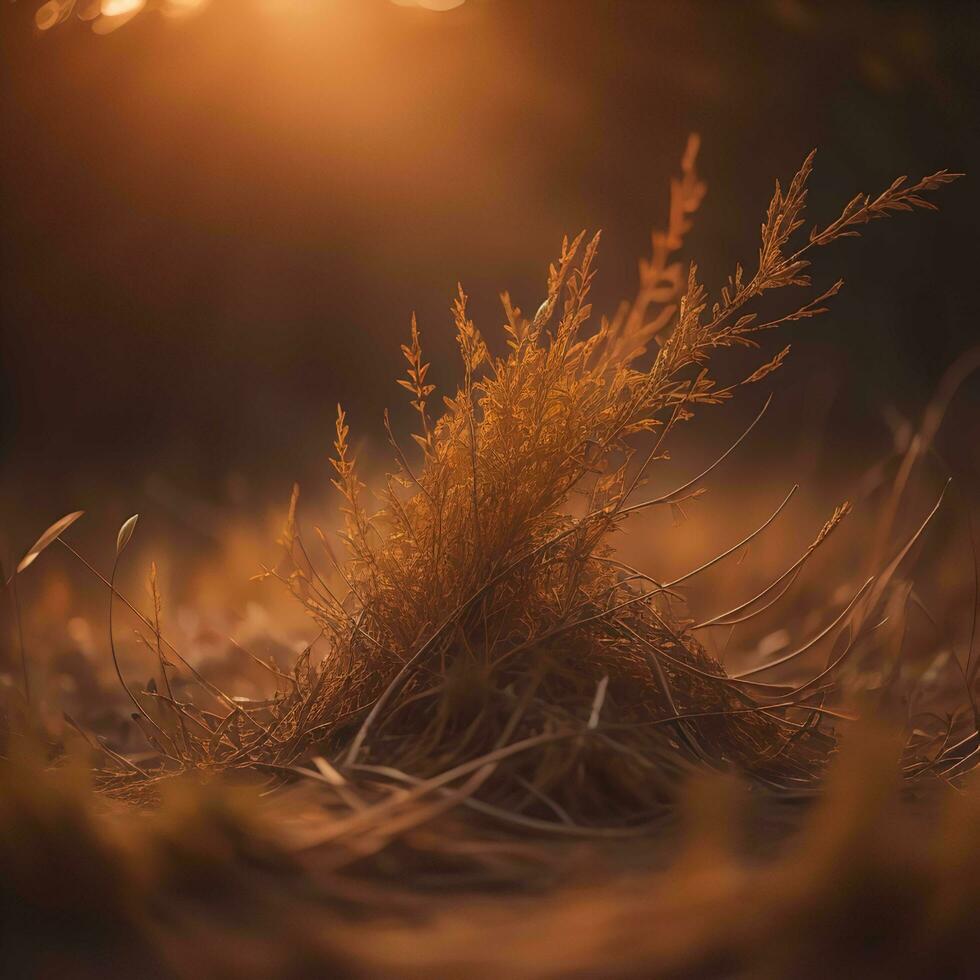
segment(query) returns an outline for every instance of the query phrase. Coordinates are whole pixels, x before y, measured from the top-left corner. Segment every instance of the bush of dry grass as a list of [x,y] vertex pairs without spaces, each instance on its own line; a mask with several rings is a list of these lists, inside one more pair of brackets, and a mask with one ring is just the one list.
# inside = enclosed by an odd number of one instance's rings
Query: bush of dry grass
[[[738,265],[713,302],[692,263],[685,271],[677,256],[705,190],[696,172],[697,139],[691,139],[671,189],[668,228],[653,235],[652,255],[641,264],[638,294],[609,317],[595,318],[590,302],[599,237],[567,239],[549,272],[545,300],[529,317],[504,296],[503,348],[495,355],[470,317],[462,288],[452,308],[462,365],[460,384],[434,414],[435,394],[414,320],[405,354],[407,390],[418,422],[411,449],[401,447],[385,419],[396,469],[371,498],[359,475],[345,414],[338,408],[333,465],[343,503],[345,556],[339,559],[321,533],[329,573],[318,570],[300,533],[295,492],[283,538],[289,565],[268,572],[284,580],[318,625],[320,657],[307,650],[269,703],[239,701],[198,675],[161,632],[159,593],[148,616],[120,597],[142,621],[160,673],[148,691],[135,691],[118,675],[159,763],[138,765],[115,752],[105,785],[119,792],[143,792],[160,778],[183,770],[257,769],[281,776],[315,754],[338,792],[353,781],[390,794],[364,814],[355,805],[341,834],[374,835],[378,821],[396,830],[461,803],[508,824],[568,834],[635,832],[674,798],[680,777],[700,766],[735,770],[784,793],[811,791],[836,740],[827,722],[844,716],[833,701],[842,665],[873,632],[897,567],[926,525],[868,577],[825,629],[793,651],[742,676],[729,676],[698,640],[700,629],[743,622],[772,605],[849,511],[846,503],[835,509],[796,563],[758,595],[701,624],[683,619],[673,602],[681,585],[743,547],[777,517],[788,496],[767,522],[688,574],[663,582],[617,560],[611,540],[634,512],[695,498],[715,464],[669,493],[651,496],[646,488],[651,473],[665,466],[675,429],[701,409],[723,404],[781,367],[790,347],[767,356],[760,345],[776,328],[823,314],[843,283],[811,290],[810,264],[824,248],[893,213],[933,207],[926,197],[958,176],[942,170],[913,184],[901,177],[875,198],[857,194],[831,223],[802,232],[813,153],[784,189],[778,182],[764,218],[757,261],[749,271]],[[757,675],[800,657],[824,640],[833,646],[826,668],[792,683],[769,683]],[[951,726],[937,756],[910,756],[910,773],[962,764],[977,733],[950,740]],[[175,696],[170,676],[182,666],[195,675],[209,709]],[[750,364],[723,381],[717,355],[735,349],[748,352]],[[65,532],[73,514],[32,548],[33,556]],[[135,524],[126,522],[117,544],[117,563]],[[115,566],[105,582],[115,596]]]
[[[797,560],[759,593],[700,623],[682,615],[678,589],[760,536],[784,508],[687,574],[662,582],[616,558],[615,535],[635,512],[689,501],[749,431],[704,471],[666,494],[648,490],[650,475],[667,468],[674,431],[700,410],[723,404],[780,367],[790,351],[761,352],[770,331],[823,313],[842,282],[811,290],[810,262],[827,246],[892,213],[932,207],[925,196],[958,176],[945,172],[851,200],[836,219],[801,236],[813,154],[767,208],[754,269],[737,267],[715,302],[677,255],[704,194],[692,139],[671,190],[668,228],[655,234],[636,297],[608,317],[594,318],[590,303],[599,236],[564,242],[539,309],[529,318],[504,295],[504,341],[496,355],[470,318],[462,289],[453,304],[462,380],[439,408],[415,321],[404,352],[416,433],[406,449],[385,418],[395,470],[371,496],[359,475],[344,411],[338,410],[333,464],[344,511],[343,558],[323,534],[316,562],[302,535],[295,491],[282,539],[285,561],[265,574],[282,580],[318,625],[319,636],[288,674],[263,662],[278,690],[267,702],[237,698],[200,674],[165,635],[155,574],[148,614],[119,592],[115,575],[136,519],[121,528],[113,568],[105,577],[63,537],[79,514],[68,515],[42,535],[7,583],[17,610],[16,578],[56,541],[74,554],[108,588],[110,615],[122,603],[137,620],[157,675],[140,689],[127,681],[112,645],[117,680],[152,751],[139,757],[67,718],[95,765],[96,795],[76,765],[49,765],[66,748],[44,731],[22,641],[24,694],[5,701],[0,779],[0,931],[6,966],[22,974],[102,975],[106,968],[149,976],[429,976],[818,976],[847,971],[865,976],[968,975],[976,954],[969,913],[977,899],[976,793],[963,785],[980,757],[973,650],[960,670],[968,697],[910,730],[903,745],[864,727],[836,760],[845,676],[867,647],[891,645],[912,587],[896,574],[940,504],[901,542],[892,541],[898,503],[969,363],[956,365],[903,458],[869,549],[869,572],[818,631],[792,650],[736,676],[728,673],[698,638],[773,609],[849,510],[835,509]],[[618,862],[666,865],[655,873],[595,879],[543,898],[518,895],[576,867],[575,837]],[[746,817],[719,775],[702,784],[704,770],[736,773],[769,808],[752,835],[757,846],[775,817],[801,830],[779,829],[760,854],[729,834]],[[460,908],[391,887],[392,881],[444,884],[444,872],[455,887],[505,885],[507,902],[469,896]],[[718,354],[742,349],[740,374],[722,381]],[[112,798],[163,801],[152,819]],[[898,804],[898,774],[916,791],[918,809]],[[262,781],[263,797],[228,785],[244,774]],[[685,798],[682,839],[663,820]],[[47,757],[24,761],[23,744],[46,741]],[[821,643],[829,652],[823,669],[804,670]],[[795,800],[818,798],[801,816]]]

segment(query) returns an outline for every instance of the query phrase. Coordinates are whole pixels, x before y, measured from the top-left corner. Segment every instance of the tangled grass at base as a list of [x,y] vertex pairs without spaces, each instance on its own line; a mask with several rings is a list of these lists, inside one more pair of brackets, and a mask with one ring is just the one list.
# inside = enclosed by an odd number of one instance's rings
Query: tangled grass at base
[[[215,705],[209,711],[174,696],[169,673],[179,655],[160,633],[157,593],[147,641],[159,658],[160,680],[152,692],[128,692],[160,763],[139,768],[120,758],[101,778],[111,793],[143,797],[162,779],[185,770],[255,770],[288,776],[312,757],[348,814],[328,836],[391,835],[461,804],[504,824],[571,835],[639,832],[674,799],[681,778],[699,767],[733,769],[778,792],[812,791],[836,743],[834,725],[846,715],[835,700],[841,666],[875,636],[899,564],[928,522],[909,541],[897,542],[824,630],[750,676],[730,676],[698,640],[703,629],[743,622],[774,604],[848,512],[847,503],[834,510],[801,557],[763,592],[699,624],[680,614],[677,587],[738,550],[776,518],[788,496],[764,525],[688,574],[663,582],[616,559],[613,534],[639,509],[677,505],[700,494],[708,470],[669,493],[649,496],[647,478],[666,465],[674,431],[698,411],[721,405],[781,367],[790,347],[762,355],[760,345],[776,328],[823,314],[843,283],[812,287],[810,263],[827,246],[897,212],[934,207],[925,197],[959,176],[942,170],[913,184],[901,178],[875,198],[857,195],[830,224],[802,232],[813,153],[785,188],[777,185],[762,226],[757,265],[751,272],[737,266],[716,301],[676,256],[706,190],[695,171],[697,141],[692,138],[672,186],[669,227],[653,236],[652,257],[641,263],[638,295],[609,317],[595,318],[590,303],[599,237],[566,240],[548,275],[546,298],[529,318],[504,295],[503,351],[496,355],[469,316],[462,288],[453,305],[463,379],[439,411],[414,320],[405,352],[408,390],[417,421],[413,447],[402,447],[385,419],[396,469],[372,498],[359,476],[344,412],[338,409],[333,465],[344,508],[346,557],[337,557],[324,534],[318,559],[300,533],[295,492],[282,541],[288,560],[266,574],[281,578],[315,619],[320,635],[267,703],[244,703],[200,679]],[[905,772],[955,776],[970,767],[977,739],[975,714],[966,731],[948,731],[941,746],[908,743]],[[832,649],[825,669],[789,682],[768,682],[763,671],[789,662],[826,640]],[[731,380],[722,380],[717,355],[740,348],[752,362]],[[968,697],[974,699],[976,663],[964,667]]]
[[[705,780],[684,800],[684,834],[669,841],[667,866],[650,872],[637,867],[634,841],[630,874],[603,873],[574,876],[556,890],[449,896],[408,890],[389,864],[383,878],[350,879],[318,873],[321,850],[297,852],[287,830],[297,802],[282,793],[259,799],[195,780],[173,780],[152,818],[133,806],[106,807],[71,767],[45,771],[35,763],[0,763],[0,931],[5,968],[11,976],[268,977],[615,977],[965,978],[974,976],[977,953],[975,911],[980,895],[977,785],[962,793],[940,792],[927,813],[918,815],[898,796],[893,763],[899,744],[871,725],[852,730],[830,767],[825,794],[805,815],[798,835],[776,854],[747,856],[739,837],[751,818],[743,811],[748,801],[725,776]],[[427,861],[468,839],[444,833],[429,834]],[[479,853],[489,863],[494,841],[482,840]],[[404,837],[425,848],[421,826]]]

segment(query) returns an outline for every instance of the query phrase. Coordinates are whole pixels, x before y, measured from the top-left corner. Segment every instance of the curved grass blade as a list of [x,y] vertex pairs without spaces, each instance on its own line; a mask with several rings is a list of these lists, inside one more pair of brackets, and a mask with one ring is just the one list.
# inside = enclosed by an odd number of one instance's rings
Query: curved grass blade
[[19,574],[32,564],[40,554],[84,514],[84,511],[77,511],[64,516],[49,527],[45,531],[25,555],[17,566],[15,574]]
[[139,516],[138,514],[134,514],[123,523],[118,532],[116,546],[116,556],[119,557],[129,542],[134,532]]

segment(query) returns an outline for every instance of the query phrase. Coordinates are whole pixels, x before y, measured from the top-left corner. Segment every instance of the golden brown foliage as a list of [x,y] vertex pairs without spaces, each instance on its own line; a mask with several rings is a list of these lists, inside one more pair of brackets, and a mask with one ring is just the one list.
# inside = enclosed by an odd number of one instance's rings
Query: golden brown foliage
[[[635,819],[670,797],[675,776],[692,762],[739,766],[779,786],[800,785],[819,772],[831,740],[816,725],[833,682],[833,669],[797,686],[730,678],[671,610],[672,590],[689,576],[662,583],[615,560],[608,538],[632,512],[696,495],[699,478],[668,494],[637,501],[652,466],[666,458],[668,436],[699,407],[725,402],[743,385],[759,382],[783,363],[789,348],[730,382],[716,376],[715,355],[724,348],[757,348],[760,333],[824,312],[840,281],[765,321],[752,307],[766,294],[810,286],[809,265],[814,252],[879,217],[928,205],[922,196],[955,178],[943,170],[910,186],[900,179],[874,200],[859,196],[829,226],[813,228],[803,245],[792,244],[803,225],[812,153],[784,191],[778,182],[763,223],[757,266],[749,275],[739,264],[713,304],[692,263],[685,278],[674,258],[705,191],[695,171],[696,140],[691,140],[672,188],[669,228],[655,235],[636,299],[594,325],[590,297],[599,238],[566,240],[548,275],[546,298],[531,318],[503,296],[505,352],[495,356],[470,317],[462,287],[452,306],[463,379],[436,419],[428,414],[433,391],[415,320],[405,353],[412,406],[418,417],[419,462],[413,464],[385,420],[397,467],[371,505],[351,450],[346,415],[338,409],[333,467],[344,507],[347,562],[334,564],[341,591],[316,572],[297,530],[294,496],[284,542],[295,564],[288,582],[319,624],[329,650],[318,666],[306,657],[260,733],[250,743],[213,736],[209,758],[291,765],[301,751],[319,742],[352,772],[364,759],[407,778],[470,774],[482,798],[550,818],[587,822]],[[798,564],[803,563],[846,514],[846,505],[836,511]],[[836,623],[842,634],[871,584],[870,580]],[[571,495],[584,499],[584,515],[572,516]],[[850,635],[840,662],[860,637]],[[635,453],[646,432],[645,453]]]
[[[155,976],[289,975],[664,976],[966,975],[976,957],[970,912],[977,896],[976,792],[963,784],[980,757],[972,648],[961,669],[970,702],[951,714],[920,720],[902,745],[865,726],[834,765],[843,678],[861,646],[891,617],[882,646],[894,643],[912,587],[895,575],[940,504],[902,544],[892,541],[898,502],[970,361],[954,367],[904,456],[877,526],[867,577],[815,635],[774,659],[730,675],[699,641],[702,630],[738,625],[774,607],[850,509],[837,506],[796,561],[758,594],[698,623],[679,613],[678,587],[742,549],[777,519],[792,491],[761,526],[686,574],[663,582],[618,560],[610,540],[634,512],[689,501],[750,430],[703,472],[667,493],[643,492],[679,424],[781,368],[790,350],[756,354],[767,331],[823,313],[841,281],[764,319],[757,304],[810,286],[809,263],[818,250],[875,219],[929,204],[923,196],[956,177],[944,171],[910,185],[899,179],[874,200],[860,195],[798,246],[813,155],[767,208],[755,270],[736,268],[716,301],[676,256],[704,194],[692,139],[672,188],[668,229],[654,234],[636,297],[596,323],[590,301],[599,236],[566,241],[548,275],[546,298],[531,318],[504,296],[504,351],[495,355],[470,317],[462,288],[451,306],[462,363],[461,382],[438,413],[416,322],[403,349],[417,432],[407,453],[385,417],[396,468],[372,498],[359,472],[345,412],[338,407],[332,465],[343,504],[345,559],[319,534],[331,572],[319,572],[304,543],[295,488],[281,540],[288,561],[275,570],[318,624],[319,635],[288,674],[253,657],[277,685],[266,702],[233,697],[195,668],[165,635],[155,565],[150,572],[151,614],[145,615],[116,589],[116,566],[137,525],[135,515],[120,529],[112,572],[104,579],[62,536],[78,513],[53,524],[20,564],[19,573],[56,540],[87,565],[110,590],[110,646],[118,679],[153,754],[129,755],[65,717],[101,764],[97,783],[112,796],[163,801],[159,813],[140,816],[79,785],[79,769],[0,762],[0,938],[14,970],[89,975],[106,968]],[[573,865],[575,838],[604,842],[603,858],[667,864],[661,873],[614,877],[533,900],[468,899],[462,910],[390,886],[446,872],[454,884],[529,886]],[[111,611],[121,601],[142,624],[158,675],[140,691],[126,683],[112,642]],[[730,793],[737,780],[704,776],[703,769],[733,771],[748,782],[757,809],[751,847],[729,838],[744,815]],[[5,755],[37,727],[24,655],[25,700],[0,726]],[[177,776],[239,776],[243,770],[279,792],[241,802],[225,783]],[[716,354],[738,347],[751,358],[733,380],[722,380]],[[679,841],[668,822],[686,793],[687,837]],[[814,675],[795,671],[825,641],[827,664]],[[897,802],[899,774],[922,812]],[[819,797],[800,817],[795,796]],[[384,908],[383,920],[345,917]],[[922,832],[938,814],[941,833]],[[777,669],[782,683],[757,679]]]
[[[397,827],[414,801],[435,798],[437,810],[461,802],[501,821],[562,833],[633,833],[674,798],[679,777],[696,765],[737,769],[780,791],[810,792],[835,741],[822,722],[843,715],[832,700],[843,664],[874,629],[874,614],[888,598],[894,572],[928,523],[862,584],[825,629],[790,653],[731,677],[697,640],[700,629],[739,623],[772,606],[849,510],[838,506],[797,562],[757,596],[700,624],[676,612],[677,587],[741,549],[775,520],[793,491],[762,526],[687,574],[662,582],[616,559],[610,537],[638,510],[681,503],[702,493],[701,482],[742,440],[702,473],[667,494],[641,497],[652,469],[667,459],[671,434],[701,407],[721,404],[782,366],[789,347],[770,357],[756,355],[734,380],[721,380],[716,354],[737,347],[753,353],[769,330],[823,313],[842,281],[794,303],[781,299],[787,290],[810,288],[809,263],[818,250],[891,213],[930,206],[923,196],[956,178],[944,170],[911,185],[899,179],[874,200],[859,195],[826,227],[815,226],[800,245],[813,153],[784,190],[778,182],[762,225],[757,264],[750,273],[738,265],[713,303],[692,262],[686,274],[676,256],[705,192],[695,168],[698,140],[691,138],[672,188],[668,229],[653,234],[651,258],[641,263],[638,295],[609,318],[594,318],[590,301],[599,237],[567,239],[548,273],[546,298],[529,318],[504,294],[504,350],[495,355],[469,315],[462,287],[451,306],[462,364],[461,383],[433,417],[434,390],[414,317],[405,355],[408,376],[400,381],[418,421],[412,452],[404,451],[385,417],[396,468],[372,499],[359,473],[345,413],[338,407],[332,464],[343,504],[345,560],[320,536],[332,573],[319,573],[302,539],[295,489],[281,541],[290,563],[281,576],[319,625],[320,634],[288,676],[271,667],[279,693],[267,703],[236,700],[200,675],[161,633],[159,593],[150,618],[123,599],[147,629],[161,678],[138,696],[119,678],[137,712],[132,715],[161,760],[147,769],[116,753],[106,785],[127,794],[183,769],[259,769],[281,774],[318,752],[336,784],[386,781],[392,795],[368,815],[355,813],[336,832],[357,838],[384,818]],[[937,756],[909,753],[909,773],[960,766],[974,736],[951,725]],[[769,683],[754,676],[800,657],[825,639],[833,645],[826,669],[791,682]],[[176,695],[168,672],[177,664],[190,672],[213,703],[208,710]],[[784,310],[761,318],[757,304],[772,294]],[[135,517],[121,530],[116,560],[133,529]]]

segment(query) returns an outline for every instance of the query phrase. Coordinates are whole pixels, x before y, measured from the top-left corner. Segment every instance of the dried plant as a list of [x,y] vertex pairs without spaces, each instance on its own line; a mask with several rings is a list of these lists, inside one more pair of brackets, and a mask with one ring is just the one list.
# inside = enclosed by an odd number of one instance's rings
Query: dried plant
[[[809,265],[816,251],[893,212],[933,207],[923,196],[956,178],[944,170],[911,185],[901,178],[875,199],[859,195],[826,227],[814,227],[803,244],[794,245],[803,223],[812,153],[784,190],[778,183],[764,220],[756,268],[749,274],[739,264],[713,304],[692,263],[685,277],[675,257],[705,192],[695,169],[697,140],[691,139],[672,187],[669,227],[655,236],[635,300],[594,324],[590,301],[599,237],[567,239],[548,275],[546,298],[530,318],[503,295],[505,352],[494,354],[468,313],[462,287],[452,305],[463,378],[437,418],[429,414],[434,393],[415,320],[404,353],[409,369],[403,381],[418,420],[412,453],[402,448],[385,420],[397,467],[372,502],[357,471],[344,410],[338,409],[333,467],[343,503],[346,562],[329,553],[334,583],[316,571],[297,530],[295,495],[283,541],[294,563],[285,579],[316,620],[329,650],[318,665],[304,657],[293,682],[249,742],[212,737],[209,756],[230,763],[293,764],[308,747],[319,744],[350,772],[386,772],[395,779],[469,778],[468,790],[503,811],[571,824],[636,820],[670,797],[677,774],[695,763],[739,767],[781,788],[802,785],[819,772],[831,741],[819,726],[837,667],[863,636],[871,598],[880,599],[896,561],[872,576],[832,625],[850,637],[833,666],[800,684],[782,685],[728,676],[670,606],[676,587],[736,550],[770,523],[687,575],[663,583],[616,560],[609,538],[633,512],[694,497],[709,470],[670,493],[638,500],[652,467],[666,459],[669,436],[700,407],[720,404],[781,366],[789,347],[728,382],[716,377],[715,354],[726,348],[756,349],[767,331],[823,313],[841,281],[765,320],[753,308],[766,294],[810,286]],[[847,514],[847,504],[836,509],[792,570],[753,600],[711,621],[717,624],[750,615],[800,568]],[[573,516],[572,495],[584,501],[584,513]]]
[[[345,559],[319,534],[331,572],[319,572],[301,536],[295,490],[281,541],[289,563],[267,572],[284,580],[318,624],[319,636],[287,676],[270,667],[280,687],[276,698],[262,703],[234,699],[198,674],[161,633],[159,593],[149,618],[123,598],[147,630],[161,682],[132,697],[138,723],[161,758],[161,768],[148,771],[119,755],[104,782],[117,792],[141,791],[164,775],[180,770],[257,768],[283,774],[316,753],[349,818],[330,830],[333,839],[387,841],[408,825],[461,803],[506,823],[565,833],[633,833],[675,797],[679,777],[695,767],[736,768],[769,787],[798,793],[812,789],[835,742],[824,720],[848,717],[833,700],[844,663],[870,635],[899,565],[928,523],[868,576],[825,628],[791,652],[739,676],[730,676],[699,642],[699,631],[746,621],[773,606],[849,511],[846,503],[836,508],[795,563],[756,596],[697,624],[676,613],[677,588],[741,549],[777,519],[793,490],[764,524],[687,574],[663,582],[616,559],[611,539],[632,514],[647,508],[679,505],[703,492],[702,483],[748,433],[704,471],[667,494],[643,495],[650,473],[666,461],[673,431],[701,408],[726,403],[743,386],[757,384],[782,365],[790,347],[768,357],[759,346],[771,330],[824,313],[841,280],[787,304],[786,291],[810,290],[809,263],[819,250],[894,212],[933,207],[924,196],[959,176],[943,170],[912,184],[901,178],[877,197],[855,196],[836,219],[801,241],[812,152],[785,189],[778,183],[763,221],[757,262],[751,272],[738,265],[713,303],[692,262],[686,272],[677,256],[706,190],[696,171],[697,139],[691,138],[671,190],[668,228],[653,235],[651,257],[641,263],[638,295],[608,318],[594,319],[590,301],[599,237],[567,239],[548,274],[546,298],[529,318],[504,294],[504,349],[495,355],[469,314],[462,287],[451,308],[462,363],[461,382],[434,414],[435,393],[415,319],[403,351],[408,368],[402,381],[417,421],[411,450],[403,449],[385,416],[396,469],[373,496],[360,476],[345,412],[338,407],[332,465],[343,506]],[[962,773],[976,732],[953,740],[951,727],[939,745],[909,750],[907,772]],[[825,640],[832,648],[826,668],[785,684],[758,680],[757,674],[799,659]],[[210,711],[176,695],[167,671],[177,663],[190,671],[214,703]],[[730,380],[721,380],[716,355],[727,348],[748,350],[751,362]],[[391,790],[364,813],[351,803],[351,780]],[[763,318],[758,302],[771,296],[785,310]]]

